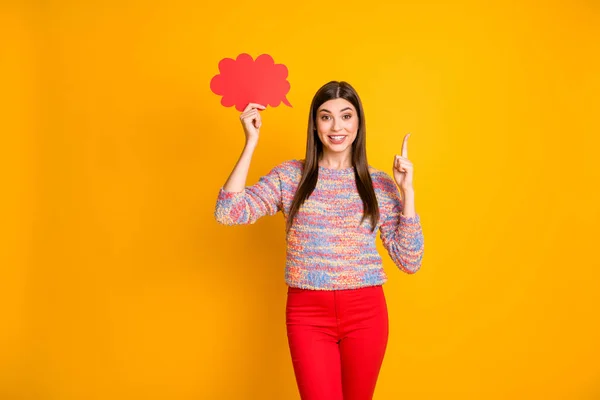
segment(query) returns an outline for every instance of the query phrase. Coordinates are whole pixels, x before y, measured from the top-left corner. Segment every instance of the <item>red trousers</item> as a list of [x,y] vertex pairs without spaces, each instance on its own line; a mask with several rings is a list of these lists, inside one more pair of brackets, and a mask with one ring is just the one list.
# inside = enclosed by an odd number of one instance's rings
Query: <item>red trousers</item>
[[328,291],[303,289],[288,287],[286,310],[286,321],[288,341],[297,384],[302,400],[371,400],[373,395],[388,341],[388,317],[387,306],[382,286],[373,286],[364,288]]

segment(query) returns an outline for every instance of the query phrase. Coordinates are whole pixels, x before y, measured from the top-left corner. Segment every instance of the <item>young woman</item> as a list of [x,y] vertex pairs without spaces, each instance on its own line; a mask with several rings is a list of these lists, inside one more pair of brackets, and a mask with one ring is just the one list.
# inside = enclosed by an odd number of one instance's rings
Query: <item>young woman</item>
[[367,163],[365,117],[361,101],[353,87],[345,82],[332,81],[320,88],[313,98],[309,115],[306,155],[304,160],[290,160],[277,165],[255,185],[246,187],[246,180],[253,152],[257,144],[262,120],[259,112],[265,106],[250,103],[240,117],[246,137],[245,148],[231,175],[219,192],[215,212],[216,221],[228,225],[253,223],[260,217],[282,211],[286,221],[287,256],[285,278],[288,287],[286,309],[287,336],[298,389],[303,400],[363,400],[372,399],[388,340],[388,312],[382,286],[387,280],[376,245],[376,235],[379,230],[383,245],[396,265],[404,272],[411,274],[420,270],[424,247],[419,215],[415,212],[412,163],[407,158],[407,134],[404,139],[401,154],[395,156],[393,164],[393,179],[385,172],[372,168]]

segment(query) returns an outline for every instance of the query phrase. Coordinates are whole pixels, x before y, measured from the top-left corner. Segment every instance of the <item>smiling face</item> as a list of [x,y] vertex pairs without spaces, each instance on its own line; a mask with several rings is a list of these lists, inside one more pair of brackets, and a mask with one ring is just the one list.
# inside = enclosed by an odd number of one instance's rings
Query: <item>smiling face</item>
[[342,98],[337,98],[325,102],[318,108],[316,116],[316,127],[319,139],[323,145],[324,152],[328,152],[343,153],[352,151],[352,144],[356,138],[359,125],[359,121],[357,112],[354,106],[348,101]]

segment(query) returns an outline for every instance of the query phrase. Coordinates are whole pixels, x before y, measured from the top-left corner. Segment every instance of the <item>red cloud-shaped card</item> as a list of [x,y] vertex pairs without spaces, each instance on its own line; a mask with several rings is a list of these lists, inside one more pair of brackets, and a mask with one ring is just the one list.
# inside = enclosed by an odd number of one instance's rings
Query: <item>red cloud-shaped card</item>
[[275,64],[273,58],[267,54],[262,54],[254,61],[250,55],[244,53],[239,55],[236,59],[224,58],[219,63],[220,74],[213,77],[210,83],[211,92],[223,96],[220,103],[226,107],[235,106],[241,113],[250,102],[275,107],[282,102],[287,106],[292,107],[286,97],[290,89],[290,84],[287,80],[288,70],[284,64]]

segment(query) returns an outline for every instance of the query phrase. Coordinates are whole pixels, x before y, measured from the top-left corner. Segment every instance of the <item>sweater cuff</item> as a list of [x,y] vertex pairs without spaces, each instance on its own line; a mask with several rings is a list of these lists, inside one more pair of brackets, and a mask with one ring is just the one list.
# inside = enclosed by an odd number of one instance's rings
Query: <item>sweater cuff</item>
[[219,191],[218,198],[218,200],[226,200],[233,199],[240,196],[244,194],[245,190],[244,190],[240,192],[233,192],[225,191],[222,186]]
[[404,216],[401,212],[400,217],[401,226],[402,225],[407,225],[410,227],[417,227],[420,223],[420,218],[419,214],[417,214],[413,217],[408,217]]

